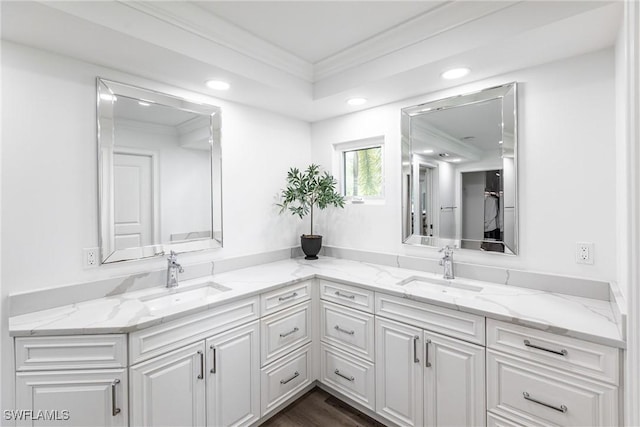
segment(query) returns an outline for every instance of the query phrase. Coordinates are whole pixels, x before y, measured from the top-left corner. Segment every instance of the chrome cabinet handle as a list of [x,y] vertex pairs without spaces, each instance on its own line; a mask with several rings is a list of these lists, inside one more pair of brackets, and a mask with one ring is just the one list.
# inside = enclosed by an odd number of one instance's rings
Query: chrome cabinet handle
[[419,339],[419,335],[418,337],[417,335],[413,337],[413,343],[414,359],[414,363],[419,363],[420,361],[417,355],[417,343]]
[[524,345],[531,348],[544,351],[563,356],[567,356],[568,352],[566,349],[558,350],[549,349],[532,344],[529,340],[524,340]]
[[280,336],[282,338],[284,338],[299,331],[299,329],[298,327],[294,327],[293,330],[290,331],[285,333],[281,333]]
[[337,375],[349,381],[353,382],[356,379],[352,376],[347,376],[343,374],[337,369],[333,372]]
[[341,297],[354,300],[355,299],[355,295],[350,295],[342,293],[339,291],[335,291],[335,295],[339,297]]
[[286,384],[288,383],[299,376],[300,375],[298,371],[295,371],[294,375],[288,379],[284,380],[280,380],[280,384]]
[[210,348],[212,351],[212,368],[210,369],[210,373],[215,374],[216,374],[216,348],[212,345],[211,344]]
[[197,353],[199,355],[200,359],[200,374],[196,377],[199,379],[203,379],[204,377],[204,354],[203,352],[199,350]]
[[541,401],[531,397],[528,392],[523,392],[523,397],[527,400],[546,407],[555,410],[559,412],[565,413],[569,410],[568,409],[566,405],[555,406]]
[[426,341],[426,347],[425,345],[426,352],[425,357],[426,361],[425,366],[427,367],[431,367],[432,365],[430,361],[429,360],[429,345],[431,342],[430,338],[429,340],[428,338]]
[[283,297],[279,297],[279,301],[285,301],[289,299],[294,298],[298,296],[297,292],[295,292],[290,295]]
[[112,416],[117,416],[121,411],[121,409],[117,407],[117,402],[116,404],[117,399],[116,392],[116,386],[120,383],[120,379],[116,379],[112,382],[111,386],[112,410]]
[[334,328],[335,330],[346,334],[353,335],[356,333],[354,332],[356,331],[352,330],[351,331],[340,328],[338,325],[335,325]]

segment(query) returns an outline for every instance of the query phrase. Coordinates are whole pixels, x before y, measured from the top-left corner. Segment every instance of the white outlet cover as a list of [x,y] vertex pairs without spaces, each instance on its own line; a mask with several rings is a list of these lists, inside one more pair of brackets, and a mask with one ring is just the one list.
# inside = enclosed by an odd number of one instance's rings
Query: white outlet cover
[[580,264],[586,264],[590,265],[594,264],[594,244],[590,242],[578,242],[576,248],[576,262]]

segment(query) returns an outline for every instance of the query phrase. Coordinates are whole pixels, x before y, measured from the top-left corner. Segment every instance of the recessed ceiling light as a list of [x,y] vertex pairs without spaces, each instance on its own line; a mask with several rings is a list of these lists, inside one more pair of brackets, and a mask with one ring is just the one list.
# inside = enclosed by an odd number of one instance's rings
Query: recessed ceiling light
[[503,141],[501,140],[497,142],[499,143],[497,144],[503,144]]
[[359,97],[355,97],[347,100],[347,103],[352,106],[357,106],[365,104],[367,101],[367,99],[365,98]]
[[138,101],[138,104],[141,106],[150,106],[150,103],[148,102],[142,101]]
[[455,158],[450,160],[452,162],[456,162],[456,163],[461,161],[463,159],[459,158]]
[[430,154],[434,152],[434,150],[432,149],[427,149],[423,150],[423,153],[428,154]]
[[206,85],[210,88],[216,90],[226,90],[230,89],[230,84],[227,82],[219,80],[207,80]]
[[463,77],[467,75],[471,71],[470,69],[465,67],[460,67],[462,68],[454,68],[446,71],[441,74],[441,77],[445,79],[455,79]]

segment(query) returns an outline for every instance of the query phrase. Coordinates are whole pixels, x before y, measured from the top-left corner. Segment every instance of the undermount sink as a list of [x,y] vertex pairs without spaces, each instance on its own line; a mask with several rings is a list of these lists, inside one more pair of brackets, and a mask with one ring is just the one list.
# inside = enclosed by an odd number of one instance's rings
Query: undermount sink
[[146,305],[150,312],[161,311],[173,307],[190,303],[199,300],[203,300],[211,296],[230,290],[231,289],[217,283],[208,281],[201,284],[184,288],[179,287],[174,289],[168,290],[158,295],[152,295],[141,298],[141,301]]
[[417,276],[411,276],[397,283],[398,286],[411,287],[423,291],[447,294],[453,296],[469,296],[482,291],[483,287],[461,282],[456,279],[446,280],[448,279],[432,278],[428,278]]

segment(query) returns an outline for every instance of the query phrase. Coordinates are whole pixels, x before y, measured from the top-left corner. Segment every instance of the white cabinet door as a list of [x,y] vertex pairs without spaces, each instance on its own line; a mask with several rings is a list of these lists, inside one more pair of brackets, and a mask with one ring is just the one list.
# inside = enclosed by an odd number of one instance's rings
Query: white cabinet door
[[260,355],[259,322],[255,321],[249,324],[215,336],[206,341],[208,363],[207,384],[207,425],[212,426],[232,426],[249,425],[260,418]]
[[29,417],[18,421],[17,425],[39,426],[44,425],[77,426],[124,426],[128,425],[127,376],[124,369],[107,370],[48,371],[24,372],[16,374],[16,408],[34,411]]
[[131,385],[130,394],[132,411],[131,426],[205,426],[205,391],[204,342],[201,341],[180,349],[135,365],[130,368],[130,377]]
[[376,318],[376,411],[399,425],[408,426],[423,426],[423,370],[421,361],[423,357],[423,333],[421,329],[385,319]]
[[425,415],[424,422],[425,426],[486,426],[485,413],[485,351],[483,347],[427,331],[424,331],[424,394]]

